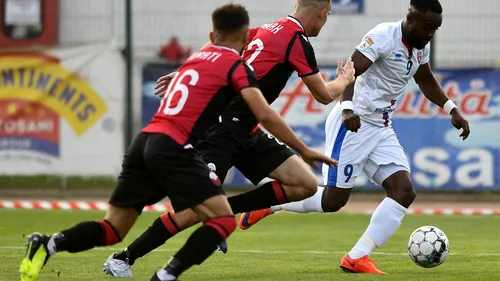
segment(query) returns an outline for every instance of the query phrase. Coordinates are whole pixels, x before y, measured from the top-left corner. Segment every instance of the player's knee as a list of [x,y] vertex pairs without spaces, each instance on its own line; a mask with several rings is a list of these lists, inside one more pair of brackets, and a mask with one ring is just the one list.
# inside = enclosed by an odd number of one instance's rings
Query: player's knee
[[225,216],[213,218],[205,222],[204,224],[213,228],[221,235],[224,240],[232,234],[235,230],[237,226],[237,223],[235,218],[233,214],[232,216]]
[[309,179],[305,180],[302,186],[304,194],[304,197],[308,198],[309,197],[313,196],[317,191],[317,182],[316,178],[307,178]]
[[324,195],[322,199],[322,208],[324,212],[336,212],[338,211],[345,206],[349,198],[349,196],[332,196],[335,194],[327,191]]
[[311,177],[307,174],[295,175],[289,178],[284,182],[282,182],[286,189],[288,200],[295,201],[305,199],[310,197],[314,195],[317,191],[317,182],[315,177],[311,172]]
[[401,204],[405,207],[409,207],[412,204],[416,197],[416,193],[412,185],[411,188],[411,189],[406,190],[404,195],[403,196],[403,203],[405,204]]
[[393,188],[389,193],[388,195],[397,202],[404,207],[407,208],[412,204],[416,197],[416,193],[414,189],[413,185],[410,180],[410,182],[398,184],[397,188]]

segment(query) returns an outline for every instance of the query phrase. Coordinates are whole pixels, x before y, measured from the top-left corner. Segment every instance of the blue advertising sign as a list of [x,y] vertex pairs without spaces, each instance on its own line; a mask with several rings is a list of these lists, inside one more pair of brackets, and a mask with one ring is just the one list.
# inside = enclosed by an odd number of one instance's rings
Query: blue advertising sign
[[332,14],[360,14],[364,13],[364,0],[332,0],[332,8],[331,10]]
[[[462,141],[457,130],[450,123],[450,116],[425,98],[413,80],[406,89],[405,93],[397,103],[398,107],[394,114],[393,126],[406,153],[412,170],[412,178],[416,188],[422,190],[500,190],[500,71],[493,69],[462,69],[434,71],[447,94],[455,103],[470,122],[471,134],[467,140]],[[282,114],[287,122],[308,145],[323,152],[325,137],[325,120],[334,104],[324,106],[315,101],[299,77],[293,74],[281,95],[272,106],[276,110]],[[153,93],[157,78],[175,69],[166,67],[146,66],[143,72],[143,122],[148,122],[157,109],[160,100]],[[226,186],[251,186],[250,182],[243,177],[236,169],[229,173],[225,182]],[[362,175],[356,180],[356,187],[362,189],[380,188],[371,182],[366,176]],[[325,67],[321,69],[325,80],[334,79],[335,68]],[[318,182],[323,183],[321,171],[315,171],[318,177]]]

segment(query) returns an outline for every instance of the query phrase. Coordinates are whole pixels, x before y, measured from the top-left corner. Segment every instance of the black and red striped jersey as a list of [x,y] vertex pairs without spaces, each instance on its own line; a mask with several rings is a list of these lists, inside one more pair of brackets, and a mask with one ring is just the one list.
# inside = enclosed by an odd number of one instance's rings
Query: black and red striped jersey
[[247,87],[257,87],[258,83],[255,74],[236,50],[221,46],[211,45],[193,54],[179,69],[177,73],[170,83],[161,101],[158,111],[146,127],[141,131],[149,133],[161,133],[169,136],[181,145],[193,142],[203,137],[207,130],[217,122],[220,115],[234,97],[239,96],[240,91]]
[[[243,52],[243,57],[255,71],[259,84],[261,90],[269,104],[276,100],[294,71],[301,77],[318,73],[319,71],[316,61],[314,50],[308,38],[304,32],[304,28],[298,20],[290,16],[286,18],[257,28],[251,29],[249,33],[249,43]],[[255,116],[242,98],[243,97],[237,97],[231,101],[229,106],[224,112],[222,116],[224,123],[234,124],[236,128],[251,131],[257,126],[258,122]]]

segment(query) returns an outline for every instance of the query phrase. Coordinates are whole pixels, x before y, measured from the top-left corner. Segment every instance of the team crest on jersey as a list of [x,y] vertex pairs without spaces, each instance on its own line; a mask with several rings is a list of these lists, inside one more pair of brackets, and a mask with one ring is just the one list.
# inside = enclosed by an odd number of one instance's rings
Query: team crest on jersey
[[371,46],[373,44],[373,40],[369,37],[367,37],[366,39],[365,37],[365,42],[369,45]]
[[419,64],[421,62],[423,55],[423,53],[420,49],[417,54],[417,59]]
[[402,53],[398,52],[394,52],[394,60],[397,61],[402,61]]

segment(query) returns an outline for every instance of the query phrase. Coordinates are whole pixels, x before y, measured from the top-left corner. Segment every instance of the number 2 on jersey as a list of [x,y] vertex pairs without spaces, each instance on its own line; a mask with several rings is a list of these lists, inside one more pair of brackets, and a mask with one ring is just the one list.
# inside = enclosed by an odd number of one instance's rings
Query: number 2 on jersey
[[253,47],[257,47],[256,48],[253,54],[247,59],[247,63],[250,64],[252,63],[261,52],[264,48],[264,45],[261,39],[257,38],[249,43],[247,49],[248,51],[252,50]]
[[[177,115],[183,108],[189,96],[189,87],[181,82],[187,75],[190,78],[188,84],[192,86],[196,85],[199,79],[199,73],[195,70],[189,69],[179,73],[177,73],[169,85],[163,98],[161,101],[160,106],[158,112],[163,108],[163,113],[166,115]],[[180,97],[177,102],[175,106],[171,108],[172,101],[177,92],[180,92]]]
[[407,71],[406,75],[408,75],[410,72],[412,68],[413,64],[413,63],[410,59],[407,63]]

